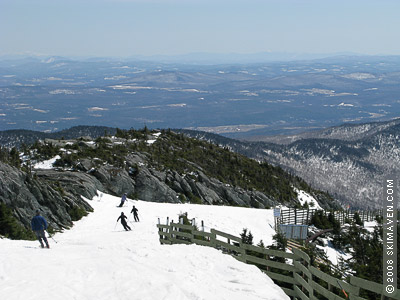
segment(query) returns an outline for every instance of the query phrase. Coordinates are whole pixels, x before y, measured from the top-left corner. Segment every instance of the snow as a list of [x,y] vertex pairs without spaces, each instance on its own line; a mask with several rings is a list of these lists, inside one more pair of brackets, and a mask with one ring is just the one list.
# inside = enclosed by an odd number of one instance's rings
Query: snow
[[[289,299],[279,287],[256,267],[242,263],[216,249],[194,245],[163,245],[159,243],[158,232],[156,224],[159,217],[163,224],[167,216],[176,220],[180,212],[188,212],[189,218],[196,217],[208,226],[237,235],[246,227],[258,238],[271,241],[272,230],[268,224],[273,222],[272,210],[181,204],[154,203],[129,200],[129,207],[117,208],[121,198],[99,193],[98,197],[88,201],[95,210],[73,226],[71,230],[56,234],[54,238],[58,243],[49,238],[51,249],[39,249],[37,241],[13,241],[0,238],[0,299],[18,299],[93,299],[100,300],[121,299],[140,300],[161,299],[231,299],[235,300],[270,299]],[[116,220],[122,210],[128,216],[133,202],[139,211],[140,223],[129,222],[132,231],[124,231],[120,223],[116,224]]]
[[155,140],[147,140],[147,144],[150,145],[151,145],[155,142],[157,141]]
[[343,102],[339,104],[337,105],[339,106],[352,107],[355,105],[351,104],[348,104]]
[[40,62],[48,64],[51,63],[55,62],[55,58],[54,57],[50,57],[52,58],[48,58],[47,60],[43,60]]
[[330,239],[322,239],[324,243],[324,247],[317,245],[316,247],[320,249],[323,249],[327,257],[334,265],[338,265],[340,257],[341,258],[343,258],[345,260],[347,260],[351,258],[353,256],[350,254],[346,254],[345,252],[335,249]]
[[161,132],[156,132],[158,133],[154,133],[151,135],[155,137],[155,139],[147,140],[147,144],[150,145],[152,145],[155,141],[156,143],[157,138],[159,138],[161,134]]
[[61,94],[70,95],[75,94],[76,93],[72,90],[64,89],[55,89],[57,90],[49,91],[50,94],[55,95]]
[[108,108],[96,107],[91,107],[86,109],[91,112],[96,111],[105,111],[109,110]]
[[[298,195],[298,199],[300,203],[303,206],[306,202],[312,208],[322,210],[322,208],[314,197],[302,190],[301,190],[294,188],[295,191]],[[312,203],[314,204],[311,204]]]
[[108,77],[104,77],[104,80],[118,80],[128,78],[127,76],[121,75],[115,75],[117,76]]
[[350,74],[342,75],[342,77],[350,79],[360,80],[371,79],[376,78],[376,76],[372,74],[368,73],[352,73]]
[[161,134],[161,132],[157,132],[152,134],[154,135],[152,136],[159,137]]
[[[331,238],[324,238],[322,239],[321,239],[324,245],[325,246],[321,246],[317,245],[316,247],[320,249],[325,250],[324,251],[328,258],[334,265],[338,265],[340,257],[344,260],[348,260],[352,258],[352,254],[350,253],[346,253],[343,251],[337,249],[333,246]],[[364,229],[371,233],[374,232],[374,228],[378,225],[376,221],[365,221],[364,224]]]
[[185,103],[178,103],[176,104],[169,104],[166,106],[171,107],[184,107],[188,105]]
[[375,227],[379,225],[378,224],[377,221],[364,221],[364,229],[368,230],[367,231],[371,233],[374,232]]
[[35,169],[52,169],[54,168],[53,165],[54,164],[56,160],[62,158],[58,155],[48,160],[36,163],[33,167]]

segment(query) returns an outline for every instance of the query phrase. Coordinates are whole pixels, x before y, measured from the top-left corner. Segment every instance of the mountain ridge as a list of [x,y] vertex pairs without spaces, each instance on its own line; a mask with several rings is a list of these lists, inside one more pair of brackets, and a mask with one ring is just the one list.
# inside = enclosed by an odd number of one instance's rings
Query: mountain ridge
[[[182,131],[189,135],[215,142],[228,147],[237,152],[261,161],[265,161],[280,166],[286,170],[303,178],[315,188],[326,190],[345,205],[349,204],[355,208],[376,208],[381,206],[380,199],[385,174],[397,173],[400,166],[400,119],[390,120],[392,121],[355,124],[345,124],[341,126],[329,128],[315,133],[307,133],[302,136],[280,136],[269,138],[269,142],[259,141],[238,141],[204,132]],[[280,143],[272,143],[280,140]]]
[[347,141],[355,141],[359,139],[358,135],[362,135],[363,139],[376,133],[382,131],[387,128],[400,124],[400,118],[396,118],[386,121],[375,122],[371,122],[360,124],[344,124],[337,126],[326,128],[318,130],[309,131],[295,135],[266,136],[254,136],[249,138],[245,138],[241,140],[248,141],[258,141],[271,142],[277,144],[288,144],[296,141],[302,139],[312,139],[310,138],[319,139],[335,139]]
[[[4,187],[0,192],[0,201],[13,209],[15,216],[27,227],[26,219],[43,205],[47,214],[51,216],[58,228],[70,227],[72,218],[77,211],[88,210],[80,197],[92,198],[98,190],[117,196],[127,193],[130,198],[156,202],[189,203],[267,208],[281,204],[289,206],[301,206],[296,190],[302,190],[318,201],[320,205],[326,208],[338,208],[339,204],[327,193],[313,189],[303,180],[267,163],[261,163],[208,142],[193,139],[169,130],[150,131],[146,128],[139,130],[126,130],[116,129],[115,136],[108,135],[92,138],[78,135],[92,130],[96,134],[104,132],[104,128],[78,127],[70,131],[77,135],[74,139],[65,139],[66,132],[58,139],[45,139],[30,145],[25,144],[21,146],[21,154],[15,147],[10,150],[0,147],[0,173],[9,175],[0,177],[0,184]],[[44,134],[47,138],[55,134]],[[21,132],[17,132],[20,139]]]

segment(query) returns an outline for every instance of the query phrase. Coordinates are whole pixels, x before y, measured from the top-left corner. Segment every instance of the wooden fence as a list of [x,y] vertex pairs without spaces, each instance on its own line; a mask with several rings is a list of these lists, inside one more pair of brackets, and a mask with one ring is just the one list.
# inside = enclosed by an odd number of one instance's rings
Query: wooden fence
[[[175,223],[168,224],[166,225],[157,224],[159,236],[161,244],[194,244],[213,247],[231,255],[238,260],[245,263],[256,265],[278,285],[283,289],[285,293],[293,299],[299,300],[318,299],[338,300],[345,299],[355,300],[378,299],[384,300],[391,299],[400,299],[400,291],[390,298],[384,295],[383,285],[353,276],[350,277],[350,281],[346,282],[333,277],[323,272],[310,264],[310,257],[304,252],[295,248],[292,249],[293,253],[289,253],[282,251],[262,248],[257,246],[242,243],[241,238],[236,236],[213,229],[209,232],[200,231],[194,226]],[[367,298],[361,297],[366,293],[373,293]]]
[[[280,217],[278,220],[280,224],[289,224],[308,225],[311,220],[313,216],[318,210],[316,209],[302,209],[289,208],[285,209],[282,209]],[[327,216],[331,213],[333,213],[335,219],[339,221],[342,226],[345,223],[346,219],[353,220],[356,212],[359,214],[361,221],[365,222],[375,220],[376,216],[382,216],[383,212],[382,210],[368,211],[353,211],[349,210],[341,211],[333,211],[333,212],[322,210],[324,215]]]

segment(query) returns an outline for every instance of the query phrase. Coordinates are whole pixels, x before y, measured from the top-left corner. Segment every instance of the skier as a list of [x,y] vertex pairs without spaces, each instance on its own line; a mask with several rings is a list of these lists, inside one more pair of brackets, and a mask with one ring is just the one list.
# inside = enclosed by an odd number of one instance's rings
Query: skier
[[121,214],[117,220],[117,223],[120,219],[121,221],[121,223],[126,231],[131,230],[131,229],[127,224],[127,220],[126,222],[127,217],[125,216],[123,212],[121,212]]
[[138,211],[138,210],[135,206],[134,204],[132,209],[131,212],[132,214],[133,212],[135,222],[139,222]]
[[121,202],[119,206],[117,207],[122,207],[127,199],[127,195],[128,194],[124,193],[121,199]]
[[40,210],[36,210],[36,216],[33,217],[31,221],[31,227],[33,231],[34,231],[40,243],[42,248],[44,248],[44,245],[42,241],[43,239],[46,245],[46,248],[50,248],[49,244],[44,231],[47,229],[48,225],[46,221],[40,214]]

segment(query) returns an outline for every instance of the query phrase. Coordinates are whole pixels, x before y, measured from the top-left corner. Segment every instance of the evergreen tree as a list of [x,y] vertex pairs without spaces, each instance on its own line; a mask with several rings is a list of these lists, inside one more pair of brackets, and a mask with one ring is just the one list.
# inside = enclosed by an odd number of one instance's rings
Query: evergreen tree
[[280,232],[279,232],[273,236],[274,244],[269,246],[268,248],[271,249],[275,250],[279,250],[286,251],[287,245],[287,240],[285,236]]
[[358,225],[363,226],[363,221],[362,221],[358,212],[355,212],[354,215],[354,222]]
[[11,209],[3,203],[0,203],[0,234],[8,238],[20,240],[21,239],[26,239],[31,240],[35,239],[33,232],[24,228],[21,224],[18,223],[16,219],[13,215]]
[[249,233],[247,233],[247,228],[244,228],[241,234],[240,235],[242,241],[243,242],[241,243],[248,244],[252,245],[253,243],[253,236],[249,230]]
[[263,240],[259,240],[261,241],[256,245],[261,248],[265,248],[265,246],[263,242]]

